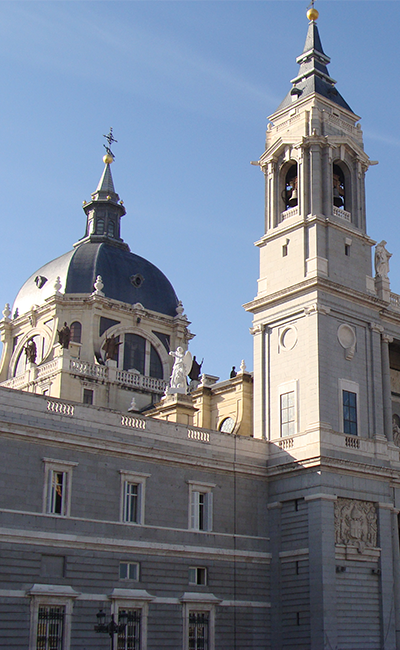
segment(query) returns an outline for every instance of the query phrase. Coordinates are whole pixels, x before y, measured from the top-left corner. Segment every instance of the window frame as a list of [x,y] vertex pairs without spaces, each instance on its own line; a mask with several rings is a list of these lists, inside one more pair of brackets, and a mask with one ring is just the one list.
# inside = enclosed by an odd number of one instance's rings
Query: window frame
[[[126,470],[120,470],[121,482],[120,513],[120,521],[125,524],[134,525],[144,525],[145,517],[145,501],[146,479],[150,477],[150,474],[139,473]],[[137,506],[137,512],[136,521],[131,521],[126,518],[126,485],[138,485]]]
[[[290,437],[298,433],[298,401],[298,380],[294,380],[281,384],[278,388],[278,411],[279,433],[279,438],[285,438]],[[282,409],[281,405],[282,401],[282,396],[288,393],[293,393],[294,399],[294,409],[293,432],[291,433],[282,435]]]
[[[120,560],[119,565],[119,580],[123,581],[127,581],[140,582],[140,563],[136,561],[128,561]],[[136,573],[137,577],[132,579],[129,575],[129,570],[131,566],[135,566],[136,568]],[[127,577],[121,577],[121,567],[122,565],[126,565],[127,569]]]
[[[360,416],[360,409],[359,384],[353,381],[344,379],[339,379],[338,383],[339,395],[339,431],[345,435],[360,437],[360,427],[361,423]],[[356,395],[356,420],[357,434],[345,433],[344,428],[344,414],[343,393],[346,392],[352,393]]]
[[[43,458],[45,475],[43,493],[43,513],[51,516],[64,517],[69,517],[71,509],[72,477],[72,472],[74,467],[78,466],[77,462],[59,460],[48,458]],[[61,512],[55,512],[51,505],[53,501],[52,495],[53,479],[54,474],[60,474],[64,474],[65,480],[63,484],[63,490]]]
[[[188,584],[190,585],[203,586],[207,586],[208,582],[208,572],[207,567],[201,566],[190,566],[188,570],[189,573],[188,578]],[[199,581],[199,575],[202,575],[198,572],[203,572],[204,578],[204,582]],[[195,572],[195,580],[191,580],[191,572]]]
[[141,615],[140,628],[140,650],[147,650],[148,611],[150,602],[154,599],[146,590],[134,589],[123,589],[115,588],[110,595],[111,603],[111,614],[114,614],[115,620],[118,620],[118,616],[119,610],[130,610],[128,609],[140,610]]
[[[213,490],[217,484],[194,481],[188,481],[189,487],[189,501],[188,524],[189,530],[200,532],[213,532]],[[200,495],[205,498],[201,501]]]
[[212,594],[206,594],[195,592],[185,592],[181,598],[183,623],[183,650],[189,650],[189,615],[192,613],[208,613],[209,617],[208,640],[208,646],[207,650],[215,650],[215,607],[221,602]]
[[64,622],[63,627],[62,650],[70,650],[72,616],[74,601],[79,595],[71,586],[62,585],[40,584],[34,584],[32,588],[26,594],[31,597],[30,610],[30,622],[29,645],[29,650],[37,650],[37,639],[39,612],[39,607],[64,607]]
[[[82,386],[82,404],[86,405],[87,406],[94,406],[95,404],[95,390],[86,386]],[[90,392],[92,397],[92,402],[85,401],[85,392],[87,396]]]

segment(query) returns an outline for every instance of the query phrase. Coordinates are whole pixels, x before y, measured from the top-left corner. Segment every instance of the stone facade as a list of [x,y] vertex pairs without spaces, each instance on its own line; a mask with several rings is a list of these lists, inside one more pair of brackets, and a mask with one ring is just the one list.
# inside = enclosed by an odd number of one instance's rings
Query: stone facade
[[[61,281],[40,304],[18,314],[6,308],[1,326],[4,343],[0,395],[0,444],[3,462],[0,496],[1,528],[0,646],[49,650],[50,628],[60,650],[107,648],[109,637],[93,630],[99,608],[109,617],[127,609],[130,619],[119,635],[118,650],[150,650],[158,647],[187,650],[357,650],[400,650],[400,296],[390,292],[388,251],[384,240],[376,246],[372,270],[371,250],[375,243],[366,235],[365,172],[373,163],[364,151],[359,119],[339,94],[329,74],[312,7],[304,52],[297,58],[301,68],[290,92],[270,120],[265,151],[258,162],[266,181],[265,232],[257,243],[261,253],[258,294],[244,307],[253,314],[254,372],[241,371],[226,382],[205,375],[187,391],[163,394],[171,368],[170,349],[182,346],[181,357],[191,337],[181,303],[166,307],[162,298],[157,309],[107,296],[107,279],[98,280],[88,295],[61,292]],[[119,218],[125,212],[113,189],[109,160],[98,188],[85,208],[88,220],[84,243],[106,242],[101,220]],[[120,366],[126,354],[106,360],[99,354],[112,333],[124,347],[132,334],[146,340],[144,372]],[[56,342],[56,333],[64,320],[81,322],[83,338],[65,349]],[[36,359],[18,365],[23,349],[36,334],[45,341]],[[92,404],[82,404],[86,389],[94,393]],[[150,363],[153,347],[161,361],[159,366]],[[117,250],[125,250],[118,224]],[[140,286],[145,277],[131,276]]]

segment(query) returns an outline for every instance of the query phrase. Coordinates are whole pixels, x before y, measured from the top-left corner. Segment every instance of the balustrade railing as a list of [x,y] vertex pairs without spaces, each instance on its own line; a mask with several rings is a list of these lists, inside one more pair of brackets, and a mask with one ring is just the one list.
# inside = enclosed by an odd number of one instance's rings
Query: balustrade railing
[[346,210],[333,206],[333,215],[345,220],[349,222],[351,222],[351,213],[346,211]]

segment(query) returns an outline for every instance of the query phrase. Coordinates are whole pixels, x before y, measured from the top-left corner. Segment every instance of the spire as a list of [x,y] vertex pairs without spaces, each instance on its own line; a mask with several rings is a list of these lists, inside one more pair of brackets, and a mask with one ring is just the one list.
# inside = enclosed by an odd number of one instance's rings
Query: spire
[[114,160],[114,155],[110,148],[112,142],[118,142],[113,138],[112,127],[109,134],[105,137],[108,141],[109,146],[104,145],[106,149],[106,153],[103,157],[103,161],[105,165],[102,175],[95,191],[91,196],[91,202],[83,202],[83,209],[86,215],[86,231],[84,237],[77,242],[76,247],[87,242],[111,244],[129,250],[128,244],[124,243],[120,235],[120,221],[126,212],[122,202],[115,190],[111,170],[111,165]]
[[300,66],[298,74],[291,82],[293,86],[291,90],[278,108],[278,111],[285,108],[298,98],[303,98],[311,94],[316,93],[328,99],[349,111],[354,112],[339,93],[335,87],[336,82],[329,74],[327,66],[330,62],[330,58],[324,53],[316,22],[319,14],[317,10],[313,7],[307,12],[307,16],[310,20],[304,47],[302,54],[295,59]]
[[96,193],[103,192],[115,194],[113,179],[112,177],[110,163],[106,163],[104,170],[97,187]]

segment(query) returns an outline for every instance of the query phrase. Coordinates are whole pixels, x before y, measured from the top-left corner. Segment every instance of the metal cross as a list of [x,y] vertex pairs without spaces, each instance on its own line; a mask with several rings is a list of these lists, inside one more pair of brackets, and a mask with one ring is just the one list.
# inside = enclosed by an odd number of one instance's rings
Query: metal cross
[[113,142],[118,142],[113,136],[113,129],[111,126],[108,135],[103,135],[103,137],[105,137],[108,142],[108,146],[104,144],[103,145],[105,148],[108,154],[115,158],[115,157],[110,147]]

